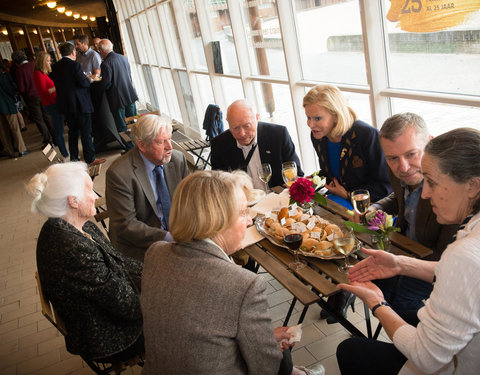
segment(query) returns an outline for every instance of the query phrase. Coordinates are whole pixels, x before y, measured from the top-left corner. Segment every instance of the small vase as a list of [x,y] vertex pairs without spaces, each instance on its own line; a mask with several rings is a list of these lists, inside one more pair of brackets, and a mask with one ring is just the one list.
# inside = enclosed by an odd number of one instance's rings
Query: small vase
[[306,202],[306,203],[298,205],[299,209],[300,208],[304,214],[307,214],[312,215],[313,213],[313,202]]
[[391,248],[391,245],[390,234],[382,233],[378,233],[372,236],[373,247],[377,249],[380,249],[385,251],[390,252]]

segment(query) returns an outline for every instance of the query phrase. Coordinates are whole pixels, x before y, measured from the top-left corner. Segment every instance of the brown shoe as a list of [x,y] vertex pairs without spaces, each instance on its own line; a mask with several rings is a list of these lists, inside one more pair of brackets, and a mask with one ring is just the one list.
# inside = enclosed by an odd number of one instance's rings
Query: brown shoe
[[89,163],[89,166],[92,166],[105,163],[106,161],[106,159],[104,158],[100,159],[95,159],[93,162]]

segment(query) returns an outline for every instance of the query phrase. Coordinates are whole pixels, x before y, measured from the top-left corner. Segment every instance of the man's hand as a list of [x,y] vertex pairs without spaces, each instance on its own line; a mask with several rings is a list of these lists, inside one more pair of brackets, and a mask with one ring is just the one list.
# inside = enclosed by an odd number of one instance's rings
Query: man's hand
[[373,280],[389,278],[397,275],[400,273],[401,269],[397,261],[397,256],[382,250],[374,250],[362,248],[362,252],[370,256],[357,264],[349,270],[348,277],[350,282],[365,282]]

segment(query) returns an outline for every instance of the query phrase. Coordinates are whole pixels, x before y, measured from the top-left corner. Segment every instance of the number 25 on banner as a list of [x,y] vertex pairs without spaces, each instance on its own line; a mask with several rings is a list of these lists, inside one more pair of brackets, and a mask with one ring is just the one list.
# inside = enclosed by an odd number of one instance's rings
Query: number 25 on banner
[[454,26],[460,25],[472,15],[480,10],[480,0],[390,0],[391,5],[386,18],[390,21],[397,23],[397,27],[409,32],[431,32],[444,30]]

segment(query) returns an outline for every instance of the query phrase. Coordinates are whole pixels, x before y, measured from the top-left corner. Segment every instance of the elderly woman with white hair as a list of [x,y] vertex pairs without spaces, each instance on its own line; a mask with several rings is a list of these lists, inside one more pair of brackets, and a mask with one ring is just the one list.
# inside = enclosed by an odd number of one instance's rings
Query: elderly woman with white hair
[[170,218],[170,228],[175,243],[156,242],[146,252],[141,300],[144,322],[146,352],[145,375],[156,374],[234,375],[239,374],[267,375],[271,374],[324,375],[323,366],[317,364],[315,369],[300,369],[292,366],[290,352],[285,343],[281,346],[280,341],[291,337],[286,327],[272,328],[265,291],[266,286],[262,277],[234,264],[228,256],[240,249],[247,226],[252,223],[248,210],[245,192],[249,184],[241,175],[218,171],[201,171],[188,176],[179,185],[173,197]]
[[37,264],[39,275],[45,295],[49,298],[58,314],[65,322],[67,333],[65,337],[67,350],[71,353],[78,354],[87,359],[106,362],[110,362],[127,359],[144,352],[142,328],[142,317],[139,298],[139,287],[143,267],[141,262],[127,257],[116,251],[97,226],[88,219],[95,214],[95,201],[98,197],[92,188],[92,181],[87,172],[86,164],[78,162],[51,165],[44,173],[37,173],[30,181],[26,189],[33,198],[32,209],[48,217],[41,230],[37,244]]

